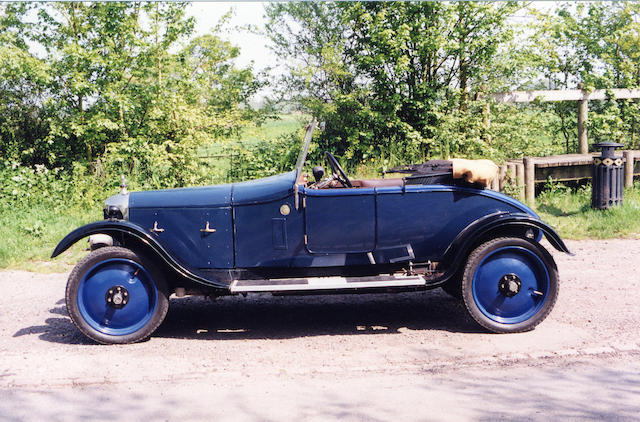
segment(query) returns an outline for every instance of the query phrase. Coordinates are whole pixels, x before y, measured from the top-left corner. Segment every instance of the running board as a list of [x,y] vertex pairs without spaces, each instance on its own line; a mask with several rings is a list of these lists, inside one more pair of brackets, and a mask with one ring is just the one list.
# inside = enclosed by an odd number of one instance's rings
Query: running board
[[232,293],[265,292],[318,291],[327,290],[384,288],[417,287],[426,285],[426,281],[424,277],[420,275],[409,276],[403,275],[386,275],[382,276],[354,277],[322,277],[275,279],[261,280],[234,280],[229,288]]

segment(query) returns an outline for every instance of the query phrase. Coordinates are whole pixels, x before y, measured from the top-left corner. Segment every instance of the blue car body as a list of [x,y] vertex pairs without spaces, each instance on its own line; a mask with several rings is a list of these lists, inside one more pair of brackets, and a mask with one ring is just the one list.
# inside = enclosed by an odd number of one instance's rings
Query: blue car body
[[[525,214],[536,220],[538,216],[526,206],[499,192],[453,186],[419,185],[351,189],[347,188],[322,190],[299,188],[300,204],[296,210],[294,194],[295,171],[249,182],[207,187],[138,192],[130,193],[129,221],[147,230],[155,225],[165,230],[156,235],[158,242],[193,269],[222,269],[268,267],[290,268],[371,265],[368,253],[372,254],[375,264],[391,264],[406,261],[440,261],[448,247],[462,230],[480,218],[498,214]],[[211,233],[200,232],[207,223],[217,231]],[[291,212],[283,216],[280,209],[285,204]]]
[[[301,185],[295,190],[297,174],[292,172],[246,182],[212,186],[135,192],[129,194],[129,224],[145,234],[149,242],[164,250],[178,265],[195,274],[207,274],[213,286],[223,286],[229,282],[218,275],[229,274],[223,270],[262,269],[271,277],[293,273],[288,270],[319,268],[325,269],[324,274],[342,274],[346,267],[370,267],[365,273],[376,273],[375,266],[384,270],[410,263],[442,262],[451,251],[453,243],[480,221],[487,225],[494,221],[518,221],[525,227],[534,229],[538,240],[543,230],[559,250],[567,250],[555,232],[541,221],[535,212],[521,202],[496,191],[451,185],[413,185],[355,188],[312,189]],[[58,254],[82,234],[78,233],[61,242],[53,255]],[[100,223],[91,233],[107,231]],[[216,231],[210,232],[201,231],[208,226]],[[283,216],[283,205],[289,213]]]
[[[526,205],[501,193],[464,183],[408,184],[405,179],[349,180],[337,163],[332,165],[333,177],[343,184],[307,183],[302,171],[313,128],[308,132],[295,171],[252,181],[212,186],[121,193],[106,200],[105,219],[73,230],[60,242],[52,254],[53,258],[87,235],[107,236],[103,244],[92,244],[92,250],[109,245],[121,248],[79,265],[70,277],[71,301],[66,304],[75,323],[88,336],[102,342],[133,342],[153,331],[158,307],[146,309],[163,293],[154,278],[167,278],[168,293],[188,291],[216,295],[256,292],[299,292],[415,290],[459,285],[478,306],[468,309],[479,323],[492,330],[502,332],[530,329],[548,314],[557,294],[556,268],[552,257],[537,244],[543,235],[559,251],[570,252],[559,236]],[[134,311],[132,305],[114,307],[112,300],[122,301],[129,284],[142,286],[131,292],[151,292],[139,302],[148,304]],[[121,316],[122,334],[113,335],[111,317],[115,309]],[[146,259],[130,258],[127,250],[142,254]],[[165,275],[148,269],[149,265],[162,269]],[[476,292],[475,283],[483,288]],[[114,280],[124,277],[128,282]]]

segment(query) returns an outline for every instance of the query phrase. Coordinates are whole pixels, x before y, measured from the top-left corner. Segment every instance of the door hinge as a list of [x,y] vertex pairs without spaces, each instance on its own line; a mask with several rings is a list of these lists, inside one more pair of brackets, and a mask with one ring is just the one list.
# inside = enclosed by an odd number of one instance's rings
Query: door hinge
[[305,208],[306,208],[306,198],[307,197],[303,196],[302,201],[302,207]]
[[308,243],[308,239],[306,233],[304,236],[304,244],[307,245]]

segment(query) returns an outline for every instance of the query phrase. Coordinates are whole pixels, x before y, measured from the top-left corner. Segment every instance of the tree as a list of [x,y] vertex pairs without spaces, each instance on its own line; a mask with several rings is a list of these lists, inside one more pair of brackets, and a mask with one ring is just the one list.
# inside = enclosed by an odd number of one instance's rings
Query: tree
[[[596,3],[572,5],[564,5],[551,14],[538,14],[537,35],[539,42],[536,53],[539,58],[537,69],[543,74],[548,88],[576,88],[578,83],[583,83],[586,89],[637,88],[640,84],[640,7],[637,3]],[[624,141],[629,136],[632,146],[635,142],[640,109],[637,101],[623,100],[610,100],[590,103],[591,111],[589,125],[590,136],[594,141],[609,140]],[[551,106],[563,122],[561,129],[567,141],[567,152],[569,152],[569,140],[575,140],[575,105],[558,103]]]
[[276,49],[288,67],[288,72],[281,82],[281,90],[302,93],[297,98],[306,109],[327,121],[327,129],[321,137],[321,146],[344,156],[352,164],[365,158],[386,154],[415,159],[444,152],[438,141],[440,121],[455,109],[467,112],[470,90],[492,82],[495,77],[492,67],[503,47],[513,37],[505,19],[520,6],[470,3],[451,4],[426,2],[382,3],[279,4],[267,6],[268,25],[267,30]]
[[45,97],[50,71],[46,63],[29,53],[25,35],[34,28],[30,25],[21,21],[29,9],[29,5],[16,3],[0,5],[0,154],[6,159],[14,161],[20,161],[25,151],[35,150],[35,144],[43,140],[49,128],[46,114],[41,107]]
[[[186,16],[184,3],[141,3],[99,2],[95,3],[67,3],[3,6],[2,37],[9,39],[0,50],[3,76],[0,89],[0,105],[10,111],[6,116],[19,116],[0,127],[3,141],[0,149],[22,151],[14,154],[22,163],[70,167],[71,163],[80,160],[89,163],[108,154],[107,160],[130,170],[134,168],[170,183],[191,183],[195,173],[194,153],[199,145],[235,131],[244,123],[256,117],[248,102],[250,97],[261,86],[250,67],[238,68],[234,63],[239,50],[213,33],[194,38],[194,19]],[[30,133],[16,133],[16,122],[36,116],[43,123]],[[31,55],[27,45],[36,43],[47,53],[41,58]],[[27,27],[27,11],[32,6],[37,13],[37,24]]]

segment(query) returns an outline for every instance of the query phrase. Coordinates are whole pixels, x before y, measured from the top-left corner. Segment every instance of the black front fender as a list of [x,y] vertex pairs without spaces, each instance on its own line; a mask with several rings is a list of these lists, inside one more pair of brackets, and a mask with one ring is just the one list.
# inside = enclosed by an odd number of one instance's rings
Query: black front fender
[[72,231],[59,242],[52,254],[50,258],[54,258],[70,248],[73,244],[86,237],[95,234],[105,234],[115,237],[122,235],[133,237],[139,241],[150,251],[160,258],[179,275],[198,283],[211,287],[228,289],[228,285],[221,282],[204,277],[198,274],[197,270],[193,269],[173,256],[161,242],[142,227],[138,225],[125,220],[103,220],[82,226]]

